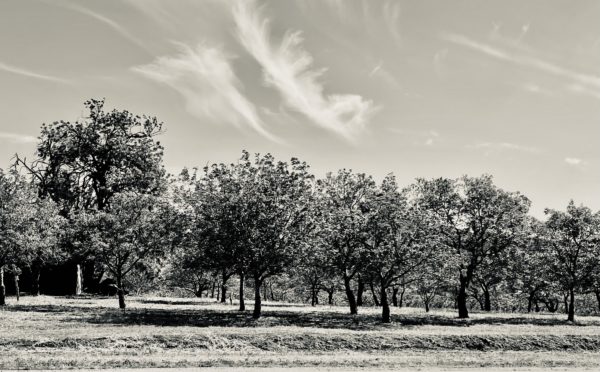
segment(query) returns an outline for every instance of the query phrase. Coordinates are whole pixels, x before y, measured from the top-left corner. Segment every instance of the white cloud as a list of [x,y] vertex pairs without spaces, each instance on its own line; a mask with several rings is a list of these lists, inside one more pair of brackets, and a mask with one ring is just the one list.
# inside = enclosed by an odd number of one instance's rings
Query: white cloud
[[572,80],[577,83],[595,87],[600,87],[600,76],[593,75],[582,73],[565,68],[544,60],[535,57],[512,53],[487,44],[481,43],[462,35],[446,33],[442,35],[442,39],[457,44],[501,60],[507,61],[515,64],[536,69],[543,72]]
[[0,70],[14,74],[33,78],[41,80],[63,83],[68,83],[68,81],[64,79],[56,77],[35,72],[25,69],[0,62]]
[[591,96],[592,97],[598,99],[600,99],[600,90],[596,90],[592,89],[580,84],[571,84],[567,86],[567,90],[573,93]]
[[520,145],[512,143],[504,142],[483,142],[472,145],[467,145],[466,148],[476,149],[480,149],[485,150],[485,156],[489,155],[494,152],[503,151],[516,151],[530,153],[539,153],[540,151],[538,148]]
[[325,95],[323,86],[319,80],[325,70],[318,70],[312,69],[313,57],[301,47],[302,39],[300,32],[287,32],[279,45],[272,45],[270,38],[269,20],[263,16],[252,1],[238,1],[233,8],[233,14],[237,30],[237,37],[246,50],[255,58],[262,67],[266,85],[277,89],[283,98],[284,103],[292,109],[301,113],[310,119],[316,124],[341,136],[348,140],[356,140],[358,136],[364,129],[374,109],[372,101],[363,99],[360,95],[348,94],[335,94]]
[[386,1],[382,9],[383,17],[389,32],[392,36],[395,42],[399,45],[402,41],[402,38],[398,29],[398,26],[401,13],[400,4],[395,1]]
[[6,140],[13,143],[35,143],[37,142],[37,138],[29,135],[25,135],[16,133],[4,132],[0,132],[0,140]]
[[567,164],[575,166],[582,164],[582,159],[571,157],[566,157],[564,160]]
[[155,81],[167,85],[183,96],[188,111],[194,116],[203,118],[208,117],[229,122],[239,126],[243,123],[262,135],[274,141],[280,141],[267,131],[255,107],[241,92],[241,84],[235,74],[230,63],[230,57],[226,56],[222,49],[199,44],[195,49],[180,44],[181,51],[178,55],[159,57],[154,63],[142,66],[133,67],[133,70]]
[[103,23],[115,31],[123,37],[144,50],[148,51],[148,49],[144,43],[140,40],[134,36],[126,29],[118,23],[103,15],[90,9],[80,6],[75,3],[71,3],[67,4],[62,4],[63,7],[95,19],[100,22]]
[[554,92],[548,89],[543,88],[536,84],[532,83],[525,83],[527,84],[522,84],[522,89],[530,93],[548,96],[553,96]]

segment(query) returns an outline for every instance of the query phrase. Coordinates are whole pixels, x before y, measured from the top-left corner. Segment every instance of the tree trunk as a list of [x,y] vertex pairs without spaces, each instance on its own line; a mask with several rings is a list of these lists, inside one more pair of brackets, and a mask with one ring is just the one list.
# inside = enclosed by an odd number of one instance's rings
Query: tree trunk
[[240,276],[239,281],[240,281],[239,288],[239,311],[245,311],[244,291],[244,274],[242,273],[238,275]]
[[228,277],[224,271],[222,275],[221,289],[220,296],[220,302],[222,303],[226,303],[226,292],[227,290],[226,283],[228,279]]
[[370,289],[372,293],[373,301],[375,306],[378,307],[380,306],[380,303],[375,292],[374,287],[372,282],[370,282],[369,285],[370,285]]
[[487,290],[484,290],[484,311],[489,312],[491,311],[491,302],[489,290],[485,289]]
[[570,297],[570,301],[568,315],[568,321],[574,322],[575,320],[575,300],[574,289],[572,288],[571,287],[569,293]]
[[391,321],[390,314],[390,310],[387,293],[385,286],[382,283],[381,288],[381,294],[382,318],[382,322],[385,323],[390,323]]
[[535,307],[535,312],[538,313],[540,312],[540,308],[539,303],[536,299],[536,301],[534,301]]
[[467,278],[462,275],[461,272],[460,279],[460,285],[459,292],[457,297],[458,313],[458,317],[463,319],[465,318],[469,318],[467,303],[467,295],[468,283]]
[[265,281],[263,283],[263,299],[265,302],[268,301],[268,283],[269,282]]
[[597,298],[598,309],[600,312],[600,290],[596,290],[595,292],[596,300]]
[[364,282],[360,276],[359,274],[358,279],[358,284],[356,300],[356,305],[359,306],[363,306],[363,297],[364,291],[365,285],[364,287]]
[[536,292],[530,292],[528,299],[528,308],[527,312],[530,313],[531,313],[533,306],[533,300],[535,293]]
[[75,295],[79,296],[80,295],[82,294],[82,276],[81,267],[78,263],[76,266],[76,284]]
[[38,265],[34,265],[31,267],[32,275],[32,293],[35,297],[40,295],[40,287],[41,267]]
[[[333,300],[334,290],[332,289],[327,291],[328,293],[328,305],[332,306],[333,304]],[[600,303],[600,299],[599,297],[599,301]]]
[[352,315],[356,315],[357,313],[357,301],[352,290],[351,285],[351,280],[348,276],[344,275],[344,286],[350,309],[350,314]]
[[117,291],[119,306],[120,309],[125,309],[126,307],[124,291],[122,284],[122,278],[119,276],[117,276],[117,287],[118,287]]
[[397,294],[399,290],[399,288],[395,286],[393,287],[392,288],[392,305],[395,307],[399,306],[398,305],[398,298]]
[[4,283],[4,267],[2,266],[0,266],[0,306],[5,306],[6,304],[6,289]]
[[569,305],[568,301],[569,297],[568,291],[567,293],[563,294],[564,310],[565,314],[568,314],[569,312]]
[[272,302],[276,301],[273,290],[273,285],[271,280],[269,283],[270,298]]
[[213,298],[215,298],[216,280],[213,280],[212,283],[212,288],[210,297]]
[[19,275],[15,273],[16,274],[13,274],[15,290],[16,300],[19,301],[20,299],[20,294],[19,279]]
[[430,304],[428,300],[425,300],[424,303],[425,307],[425,311],[428,313],[430,310]]
[[316,286],[312,285],[311,290],[311,306],[313,306],[313,308],[316,304],[316,302],[315,287]]
[[254,278],[255,294],[255,300],[253,314],[253,318],[256,319],[260,318],[261,312],[261,294],[260,289],[262,284],[260,279],[256,277]]
[[398,302],[398,306],[400,309],[403,305],[404,293],[405,295],[406,287],[404,286],[402,286],[402,291],[400,293],[400,297]]

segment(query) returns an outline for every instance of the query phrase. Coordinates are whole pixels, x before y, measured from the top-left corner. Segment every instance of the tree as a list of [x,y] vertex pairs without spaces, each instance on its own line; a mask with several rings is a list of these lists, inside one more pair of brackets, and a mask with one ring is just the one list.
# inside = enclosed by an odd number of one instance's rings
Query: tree
[[154,117],[138,116],[126,111],[113,110],[109,112],[104,112],[104,100],[91,99],[83,104],[90,111],[86,120],[73,122],[61,121],[43,125],[37,147],[37,159],[30,164],[23,159],[17,158],[18,162],[29,170],[36,180],[41,196],[49,196],[68,211],[74,208],[78,210],[104,210],[116,193],[131,191],[150,193],[157,193],[165,189],[164,179],[165,171],[162,165],[163,148],[155,138],[162,130],[162,124]]
[[18,296],[18,277],[21,272],[19,265],[28,264],[33,260],[45,257],[52,254],[52,249],[57,237],[61,222],[61,218],[56,215],[56,206],[50,201],[40,199],[35,191],[26,179],[14,169],[6,173],[0,170],[0,305],[5,305],[4,269],[9,265],[13,274]]
[[402,278],[423,267],[433,257],[435,244],[435,237],[430,234],[430,227],[428,221],[418,208],[411,208],[405,196],[399,192],[395,179],[392,175],[387,175],[377,193],[371,194],[365,207],[368,211],[365,232],[361,240],[365,246],[364,255],[364,263],[365,271],[377,283],[380,293],[379,301],[382,307],[382,322],[390,323],[390,310],[387,291],[393,284],[397,284]]
[[29,216],[23,236],[22,243],[25,248],[19,258],[19,263],[29,267],[32,275],[32,292],[35,296],[40,294],[40,280],[42,268],[49,264],[54,264],[58,263],[65,258],[66,253],[59,244],[64,237],[62,231],[66,226],[66,219],[60,215],[58,206],[51,199],[42,199],[34,195],[33,188],[31,191],[31,210],[33,213]]
[[215,164],[207,167],[198,187],[200,198],[197,204],[202,226],[199,233],[201,244],[211,247],[211,254],[215,267],[237,271],[240,275],[240,300],[243,300],[243,283],[246,276],[253,279],[255,292],[253,318],[259,318],[261,313],[261,298],[260,289],[266,279],[281,273],[292,264],[297,257],[303,234],[308,227],[307,218],[307,205],[310,195],[312,176],[308,173],[306,164],[294,158],[288,163],[275,160],[270,153],[264,156],[256,155],[252,161],[249,153],[244,151],[240,160],[235,165]]
[[[91,99],[83,103],[90,114],[81,121],[59,121],[42,127],[35,160],[31,162],[17,156],[17,163],[26,169],[32,177],[42,198],[50,198],[58,204],[64,217],[68,217],[81,211],[103,210],[108,207],[115,194],[129,191],[157,195],[165,190],[165,171],[162,163],[163,147],[155,138],[162,132],[162,124],[156,118],[135,115],[125,110],[104,111],[104,100]],[[79,252],[84,254],[76,259],[86,261],[84,273],[89,288],[95,287],[97,279],[94,274],[95,263],[88,259],[92,252]]]
[[546,209],[545,213],[547,214],[545,242],[549,247],[556,279],[568,296],[569,300],[568,307],[568,321],[575,321],[575,293],[591,288],[594,276],[594,272],[600,263],[600,213],[594,213],[588,208],[582,205],[577,207],[572,200],[567,207],[566,212]]
[[367,201],[375,191],[376,184],[371,177],[361,173],[354,173],[350,170],[342,169],[335,175],[328,173],[325,178],[317,181],[316,188],[315,217],[317,230],[319,238],[326,247],[326,255],[327,265],[333,268],[342,279],[351,314],[358,314],[357,303],[352,287],[352,280],[358,275],[364,264],[364,251],[365,247],[363,237],[366,221],[367,210],[366,205]]
[[530,218],[528,225],[529,232],[524,238],[519,246],[511,252],[508,279],[508,286],[513,293],[523,293],[527,301],[527,311],[531,312],[539,301],[546,303],[547,308],[554,309],[550,302],[554,302],[547,293],[553,286],[551,274],[551,265],[552,261],[547,246],[544,242],[544,227],[542,223],[534,218]]
[[458,314],[459,318],[468,318],[467,291],[479,268],[485,260],[500,253],[515,243],[524,230],[530,202],[526,197],[517,192],[507,192],[493,185],[491,176],[486,175],[476,178],[464,177],[454,180],[441,178],[432,180],[418,180],[414,188],[418,204],[428,211],[437,224],[437,231],[443,244],[456,258],[459,281],[459,288],[457,296]]
[[82,230],[87,231],[95,247],[94,252],[96,260],[103,265],[105,269],[113,275],[117,285],[119,304],[119,308],[125,308],[125,296],[124,281],[127,275],[133,270],[148,266],[165,255],[174,246],[182,239],[182,232],[178,213],[164,199],[148,195],[139,195],[130,192],[115,195],[109,208],[96,213],[82,213],[76,218]]

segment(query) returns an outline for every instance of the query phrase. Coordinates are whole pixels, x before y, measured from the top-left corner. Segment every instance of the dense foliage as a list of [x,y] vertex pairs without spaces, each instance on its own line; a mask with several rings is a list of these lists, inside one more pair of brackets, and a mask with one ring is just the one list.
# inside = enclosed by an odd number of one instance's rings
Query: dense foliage
[[208,164],[203,170],[183,170],[179,177],[167,176],[162,165],[163,150],[157,139],[163,126],[154,118],[136,116],[126,111],[103,111],[104,101],[91,100],[85,103],[91,115],[82,122],[58,122],[43,127],[34,163],[18,158],[15,168],[0,174],[0,305],[5,303],[4,273],[13,275],[18,295],[18,277],[26,270],[32,277],[31,294],[39,294],[39,280],[52,281],[52,276],[40,277],[41,269],[58,265],[69,271],[85,261],[107,285],[98,287],[88,284],[85,289],[116,293],[123,309],[127,291],[176,291],[238,304],[245,311],[246,285],[253,290],[254,318],[260,317],[263,300],[335,304],[348,304],[350,314],[356,314],[363,305],[381,306],[382,322],[391,322],[390,306],[452,307],[460,318],[467,318],[471,309],[522,311],[564,311],[573,322],[577,313],[600,311],[600,213],[570,201],[565,211],[546,210],[547,221],[539,221],[528,215],[530,201],[522,194],[497,188],[491,176],[421,179],[401,189],[391,174],[378,183],[371,176],[345,169],[316,180],[306,163],[294,158],[288,162],[276,160],[272,155],[252,155],[244,151],[236,163]]

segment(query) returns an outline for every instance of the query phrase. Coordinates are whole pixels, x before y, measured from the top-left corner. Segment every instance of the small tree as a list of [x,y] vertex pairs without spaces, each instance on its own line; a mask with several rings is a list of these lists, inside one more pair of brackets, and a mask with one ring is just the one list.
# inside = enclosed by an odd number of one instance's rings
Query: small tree
[[593,282],[594,272],[600,263],[600,213],[593,213],[589,208],[582,206],[577,207],[572,200],[567,207],[566,212],[547,209],[548,219],[546,223],[546,242],[550,248],[550,252],[554,268],[553,273],[563,289],[567,294],[569,299],[568,306],[568,321],[575,321],[575,293],[590,289]]
[[120,309],[126,307],[124,293],[124,280],[129,273],[142,265],[149,266],[151,262],[161,258],[175,245],[181,240],[181,233],[179,217],[177,213],[164,199],[147,195],[137,195],[133,193],[116,194],[110,207],[106,210],[95,213],[83,214],[79,215],[77,219],[81,230],[88,232],[94,245],[93,250],[96,260],[103,265],[105,269],[113,275],[116,281]]
[[15,170],[5,173],[0,169],[0,305],[5,305],[4,268],[9,265],[14,276],[18,295],[18,277],[21,271],[18,265],[29,264],[33,259],[53,255],[57,234],[63,220],[56,215],[56,206],[51,201],[40,199],[35,191],[23,176],[18,174]]

